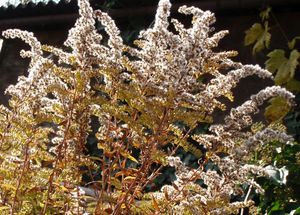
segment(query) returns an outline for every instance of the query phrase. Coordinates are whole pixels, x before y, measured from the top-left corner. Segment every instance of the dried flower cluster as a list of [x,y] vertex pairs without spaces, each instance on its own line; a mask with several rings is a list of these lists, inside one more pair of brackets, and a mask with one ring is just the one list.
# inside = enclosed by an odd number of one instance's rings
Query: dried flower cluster
[[[292,105],[293,94],[280,87],[269,87],[252,96],[250,100],[230,111],[223,124],[211,125],[209,134],[201,134],[194,132],[201,122],[211,122],[211,116],[216,108],[225,109],[225,105],[219,101],[221,97],[233,98],[231,91],[243,77],[254,75],[264,78],[270,78],[271,74],[258,66],[236,63],[230,59],[236,52],[215,52],[218,42],[229,32],[223,31],[212,34],[210,26],[216,21],[213,13],[193,7],[182,6],[178,12],[193,16],[192,27],[186,28],[177,19],[170,19],[177,32],[169,31],[169,18],[171,5],[169,0],[160,0],[153,27],[142,31],[132,47],[125,45],[113,20],[105,13],[91,8],[87,0],[78,0],[80,17],[70,31],[65,44],[71,51],[41,44],[32,33],[15,29],[4,31],[3,36],[7,38],[20,38],[31,46],[31,51],[21,51],[21,56],[31,58],[27,77],[21,76],[16,85],[8,87],[7,91],[11,96],[8,108],[0,105],[0,208],[2,214],[157,214],[236,214],[241,209],[253,205],[241,187],[247,185],[261,193],[264,191],[253,179],[257,176],[267,175],[266,164],[249,163],[253,151],[271,141],[287,142],[293,140],[277,125],[262,125],[260,129],[250,129],[253,122],[251,117],[267,99],[278,96],[283,97]],[[170,185],[163,186],[160,191],[147,193],[146,188],[160,173],[163,166],[175,167],[177,180]],[[180,147],[192,153],[199,158],[198,168],[194,169],[184,165],[175,152]],[[89,137],[95,137],[99,151],[94,157],[88,151]],[[107,43],[103,42],[102,36],[97,32],[95,18],[100,21],[109,37]],[[211,75],[211,80],[204,82],[200,79],[207,74]],[[243,197],[243,201],[233,201],[233,196]],[[46,58],[47,53],[55,57]],[[192,143],[191,138],[199,144]],[[184,127],[178,126],[179,121]]]

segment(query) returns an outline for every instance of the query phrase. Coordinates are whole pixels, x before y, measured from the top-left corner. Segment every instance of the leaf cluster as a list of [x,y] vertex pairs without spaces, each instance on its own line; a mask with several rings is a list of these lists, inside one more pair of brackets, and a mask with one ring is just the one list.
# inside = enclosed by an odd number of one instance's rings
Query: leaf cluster
[[[30,32],[14,29],[3,32],[5,38],[20,38],[32,48],[28,51],[22,50],[20,55],[31,59],[27,76],[19,77],[17,84],[9,87],[6,92],[11,96],[8,107],[0,106],[0,208],[2,214],[168,214],[224,214],[239,213],[240,209],[252,206],[253,202],[238,188],[243,184],[249,184],[262,193],[261,187],[251,179],[257,175],[265,174],[264,165],[248,165],[250,155],[264,143],[274,139],[284,143],[291,139],[279,126],[264,125],[260,131],[248,130],[253,123],[251,115],[269,98],[278,96],[285,98],[289,106],[294,95],[279,87],[270,87],[260,91],[240,106],[232,109],[222,124],[211,125],[207,134],[203,134],[198,125],[212,123],[213,110],[226,108],[220,98],[234,99],[231,91],[243,77],[254,75],[267,79],[271,74],[258,66],[241,64],[230,60],[237,52],[215,52],[218,43],[228,32],[223,31],[212,34],[210,27],[214,22],[214,14],[192,7],[181,6],[179,12],[193,15],[191,28],[186,28],[177,20],[171,19],[177,33],[168,30],[171,3],[167,0],[160,0],[153,27],[141,32],[133,46],[125,45],[113,20],[105,12],[92,10],[87,0],[79,0],[79,17],[69,34],[63,49],[42,44]],[[175,180],[153,193],[150,188],[165,167],[175,168]],[[179,158],[174,156],[178,150],[184,150],[199,160],[192,166],[185,166]],[[97,32],[95,19],[101,22],[108,36],[108,41],[103,41],[103,36]],[[97,146],[97,152],[89,153],[88,149],[91,138]],[[232,194],[245,198],[241,201],[231,201]],[[201,82],[201,76],[210,75],[211,79]]]

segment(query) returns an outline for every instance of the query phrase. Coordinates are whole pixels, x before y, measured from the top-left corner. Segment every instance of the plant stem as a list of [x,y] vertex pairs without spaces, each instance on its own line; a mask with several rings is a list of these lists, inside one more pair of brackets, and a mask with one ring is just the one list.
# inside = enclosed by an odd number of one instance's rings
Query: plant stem
[[[249,196],[251,192],[252,187],[252,185],[253,187],[252,182],[254,182],[254,178],[253,180],[252,178],[251,183],[249,186],[248,191],[244,200],[244,202],[245,204],[248,200]],[[244,208],[242,208],[241,211],[240,215],[243,215],[244,213]]]

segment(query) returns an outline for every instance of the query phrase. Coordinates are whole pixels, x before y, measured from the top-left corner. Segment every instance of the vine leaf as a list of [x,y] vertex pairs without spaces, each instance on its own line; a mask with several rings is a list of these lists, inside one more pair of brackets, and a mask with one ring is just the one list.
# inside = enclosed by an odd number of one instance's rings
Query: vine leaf
[[297,80],[293,78],[292,80],[291,78],[291,80],[287,82],[286,87],[288,90],[298,93],[296,92],[300,92],[300,81]]
[[273,122],[279,120],[280,120],[287,115],[287,114],[290,110],[290,106],[287,101],[284,98],[280,97],[274,97],[276,98],[272,98],[269,102],[271,104],[267,107],[266,108],[264,115],[269,122]]
[[285,51],[281,49],[275,49],[267,55],[269,58],[265,63],[266,69],[270,71],[271,73],[275,73],[280,67],[283,63],[284,62],[286,62]]
[[291,51],[289,59],[285,57],[285,53],[284,50],[279,49],[275,49],[275,50],[271,52],[267,55],[269,58],[265,63],[266,67],[270,72],[275,73],[276,71],[275,79],[274,79],[276,84],[278,85],[282,85],[286,83],[291,80],[294,76],[296,67],[297,67],[298,63],[298,58],[300,57],[300,53],[295,49]]
[[252,27],[245,32],[246,33],[244,43],[247,46],[253,44],[254,44],[252,51],[253,55],[254,54],[258,52],[265,48],[269,48],[271,38],[271,34],[269,32],[268,22],[266,22],[265,21],[264,26],[262,24],[258,23],[255,23],[251,26]]
[[271,11],[271,7],[267,7],[266,9],[260,12],[260,16],[263,21],[268,19]]
[[297,40],[300,40],[300,36],[298,36],[294,37],[290,42],[289,40],[288,45],[289,49],[292,49],[290,50],[294,49],[295,45]]

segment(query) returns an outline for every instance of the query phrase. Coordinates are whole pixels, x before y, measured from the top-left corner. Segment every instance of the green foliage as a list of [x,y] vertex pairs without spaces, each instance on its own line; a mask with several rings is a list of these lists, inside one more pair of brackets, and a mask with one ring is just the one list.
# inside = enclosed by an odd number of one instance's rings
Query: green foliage
[[264,49],[265,48],[269,48],[270,43],[271,39],[271,35],[269,32],[270,28],[268,26],[268,22],[265,22],[264,25],[257,23],[253,24],[250,29],[249,29],[245,32],[246,34],[244,42],[245,45],[248,46],[254,44],[252,53],[254,54]]
[[288,45],[289,49],[292,49],[290,50],[294,49],[297,41],[298,40],[300,39],[300,36],[298,36],[294,37],[290,42],[289,40]]
[[298,190],[300,189],[299,174],[300,156],[300,147],[299,143],[294,143],[294,144],[278,146],[277,151],[272,151],[272,162],[274,162],[279,166],[286,166],[289,172],[287,179],[287,183],[284,185],[280,184],[275,181],[271,181],[267,179],[262,178],[258,181],[264,186],[266,192],[264,196],[260,198],[260,207],[263,213],[267,212],[267,213],[271,215],[278,214],[287,214],[292,211],[297,209],[299,207],[300,197]]
[[[228,31],[221,31],[211,35],[210,26],[215,18],[211,12],[184,6],[179,8],[180,13],[193,15],[192,28],[186,28],[176,19],[171,20],[177,32],[169,31],[171,5],[168,0],[160,0],[154,25],[142,32],[132,46],[127,45],[111,17],[99,10],[94,12],[87,0],[78,0],[79,17],[65,42],[67,49],[41,44],[32,33],[16,29],[3,31],[4,38],[20,38],[31,47],[30,51],[21,50],[21,56],[31,58],[27,76],[21,76],[16,84],[6,89],[11,97],[8,108],[0,105],[0,208],[4,214],[114,214],[237,214],[246,207],[253,207],[254,202],[238,188],[249,185],[258,192],[263,192],[260,185],[254,182],[254,176],[267,174],[266,166],[255,162],[249,164],[249,159],[256,150],[262,155],[273,150],[273,145],[262,144],[276,141],[280,144],[292,140],[279,125],[261,125],[257,132],[249,127],[254,123],[251,116],[270,97],[283,97],[292,105],[293,94],[280,87],[269,87],[262,90],[238,107],[232,109],[222,124],[210,125],[215,109],[226,109],[221,98],[225,97],[232,101],[233,97],[231,90],[243,78],[256,74],[261,78],[270,78],[271,74],[258,66],[241,64],[230,60],[237,52],[216,52],[212,51]],[[95,19],[101,22],[108,38],[104,41],[102,35],[97,32]],[[159,178],[162,169],[174,173],[173,178]],[[208,73],[212,80],[199,82],[198,78]],[[234,201],[233,195],[239,196],[240,200]],[[159,181],[165,182],[164,186],[159,187]],[[184,164],[192,161],[193,165]],[[176,153],[183,155],[175,157]]]
[[[292,112],[285,99],[277,97],[270,100],[264,114],[267,120],[271,122],[277,122],[284,121],[287,127],[288,132],[294,136],[298,142],[294,142],[287,145],[281,145],[275,142],[273,144],[276,150],[268,148],[263,149],[261,152],[257,152],[256,156],[260,155],[261,162],[266,162],[266,160],[273,163],[278,166],[283,166],[287,168],[289,172],[286,185],[279,184],[275,181],[270,181],[262,177],[259,181],[263,186],[266,192],[264,196],[260,197],[259,204],[261,212],[269,215],[282,214],[298,214],[299,212],[300,198],[298,190],[300,190],[299,177],[300,168],[299,157],[300,153],[299,136],[300,127],[299,110],[295,109]],[[300,85],[300,81],[296,79],[296,73],[299,72],[299,66],[300,52],[295,48],[296,44],[300,37],[296,36],[291,40],[287,42],[287,50],[279,49],[272,50],[266,55],[268,58],[265,63],[265,67],[274,74],[275,78],[274,77],[275,84],[286,87],[287,89],[297,93],[296,104],[299,104],[299,99]],[[269,16],[272,12],[270,7],[260,13],[260,17],[264,23],[269,22]],[[247,32],[245,39],[249,37],[249,32],[253,33],[252,38],[258,38],[253,35],[257,35],[261,34],[262,30],[258,31],[251,30],[252,26]],[[258,46],[262,48],[260,49],[253,47],[253,54],[258,50],[261,51],[266,47]],[[276,25],[280,25],[275,18],[274,18]],[[269,155],[265,157],[262,153]],[[267,30],[271,32],[272,28]],[[276,17],[273,13],[272,17]]]
[[[271,51],[266,55],[268,58],[265,63],[265,67],[274,74],[275,78],[274,77],[275,84],[286,87],[287,89],[296,93],[300,92],[300,81],[295,78],[295,74],[298,69],[300,54],[298,50],[295,47],[297,40],[299,40],[299,36],[297,36],[287,43],[288,50],[279,49],[275,49]],[[245,45],[249,45],[254,44],[253,49],[253,54],[269,47],[267,45],[263,46],[262,42],[258,42],[258,37],[259,38],[264,38],[268,45],[270,44],[271,33],[271,28],[265,28],[263,31],[262,24],[256,22],[251,28],[246,31],[245,40]],[[282,99],[278,98],[270,101],[270,105],[266,110],[265,115],[268,120],[275,121],[283,118],[288,112],[285,101]],[[270,7],[268,7],[259,14],[265,26],[269,24],[269,16],[272,12]],[[265,33],[262,32],[267,32],[268,36],[261,36]],[[277,25],[279,24],[275,17],[275,21]],[[290,56],[285,56],[288,54]],[[253,42],[257,41],[256,43]]]
[[281,121],[289,112],[291,109],[288,103],[285,99],[278,97],[274,98],[272,98],[269,102],[270,104],[266,107],[264,115],[267,120],[271,122],[277,121]]
[[266,9],[261,11],[260,14],[259,14],[262,20],[263,21],[268,20],[270,15],[271,9],[272,11],[271,7],[267,7]]
[[280,49],[275,49],[267,55],[270,58],[265,62],[266,67],[270,72],[275,73],[276,73],[275,78],[275,84],[279,85],[283,85],[289,83],[287,82],[292,81],[295,75],[296,68],[299,63],[298,60],[300,57],[300,53],[296,50],[295,49],[291,51],[289,58],[285,58],[285,51]]

